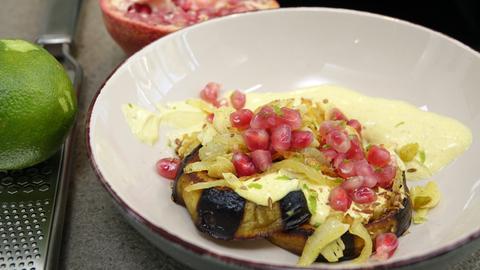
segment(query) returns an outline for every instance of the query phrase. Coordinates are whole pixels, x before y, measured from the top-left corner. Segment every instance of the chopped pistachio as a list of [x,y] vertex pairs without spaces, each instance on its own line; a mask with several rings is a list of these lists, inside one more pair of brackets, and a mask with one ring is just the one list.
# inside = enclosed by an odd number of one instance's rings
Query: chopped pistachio
[[261,189],[262,187],[262,185],[258,183],[250,183],[248,186],[248,188]]
[[423,164],[425,163],[426,157],[425,151],[421,150],[423,151],[419,151],[419,154],[418,152],[420,162]]
[[275,178],[277,180],[291,180],[291,178],[285,175],[281,175]]

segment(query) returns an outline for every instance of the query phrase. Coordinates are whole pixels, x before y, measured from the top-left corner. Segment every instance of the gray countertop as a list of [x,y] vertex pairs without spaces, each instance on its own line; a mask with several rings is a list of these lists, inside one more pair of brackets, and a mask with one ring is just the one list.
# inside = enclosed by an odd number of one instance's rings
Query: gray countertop
[[[116,208],[112,199],[98,181],[88,161],[85,144],[85,115],[92,98],[105,79],[112,71],[126,56],[107,34],[103,24],[97,0],[84,0],[76,37],[76,56],[84,70],[84,78],[80,95],[76,145],[73,157],[73,175],[71,181],[60,264],[60,269],[188,269],[157,249],[126,223]],[[45,0],[2,0],[0,4],[0,38],[19,38],[33,41],[40,29]],[[451,269],[480,269],[480,251],[476,251]]]

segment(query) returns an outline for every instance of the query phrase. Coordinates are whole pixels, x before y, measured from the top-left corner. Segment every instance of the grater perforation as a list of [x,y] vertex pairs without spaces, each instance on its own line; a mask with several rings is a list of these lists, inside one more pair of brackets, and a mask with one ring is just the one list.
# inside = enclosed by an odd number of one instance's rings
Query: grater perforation
[[44,269],[47,247],[51,229],[53,197],[56,191],[58,172],[60,171],[54,166],[60,162],[60,154],[56,154],[54,157],[38,165],[23,170],[5,171],[0,171],[0,269],[19,270],[23,269],[30,270],[40,270]]

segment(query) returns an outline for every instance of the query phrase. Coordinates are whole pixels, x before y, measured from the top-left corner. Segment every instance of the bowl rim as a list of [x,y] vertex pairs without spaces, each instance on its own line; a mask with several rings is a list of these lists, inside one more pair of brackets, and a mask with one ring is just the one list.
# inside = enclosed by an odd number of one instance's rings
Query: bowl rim
[[[236,258],[224,255],[193,244],[171,233],[152,223],[128,205],[115,191],[103,175],[94,157],[92,147],[90,143],[91,139],[90,134],[92,114],[98,98],[107,83],[117,70],[131,60],[164,40],[180,35],[187,31],[212,23],[216,23],[238,17],[258,16],[264,13],[303,12],[326,12],[346,14],[373,18],[397,23],[417,29],[443,39],[465,50],[480,60],[480,53],[469,46],[441,32],[401,19],[375,13],[342,8],[320,7],[291,7],[285,8],[262,10],[251,12],[232,14],[226,16],[214,18],[179,30],[155,41],[136,52],[119,63],[105,79],[93,97],[87,111],[85,136],[87,149],[87,154],[91,165],[94,170],[98,180],[113,198],[116,203],[126,212],[127,216],[140,223],[172,244],[176,244],[185,250],[198,256],[207,255],[217,260],[222,263],[231,264],[241,267],[248,267],[254,269],[264,269],[271,270],[275,269],[290,270],[318,270],[318,267],[300,267],[288,265],[271,264]],[[393,262],[371,265],[358,266],[358,267],[336,268],[334,269],[357,270],[363,269],[367,270],[388,269],[412,265],[436,258],[448,253],[468,243],[480,238],[480,227],[478,229],[446,246],[422,255],[414,256]]]

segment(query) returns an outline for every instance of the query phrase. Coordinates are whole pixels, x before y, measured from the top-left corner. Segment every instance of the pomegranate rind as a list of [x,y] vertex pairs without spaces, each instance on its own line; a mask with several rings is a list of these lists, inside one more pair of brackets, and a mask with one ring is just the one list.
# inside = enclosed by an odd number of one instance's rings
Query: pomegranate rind
[[[103,20],[107,30],[116,43],[129,55],[131,55],[152,42],[162,37],[181,29],[182,28],[174,25],[155,24],[157,25],[150,24],[124,16],[124,13],[112,4],[112,0],[99,0],[99,3],[102,13]],[[272,9],[279,8],[278,1],[272,0],[267,2],[267,4],[261,9]]]

